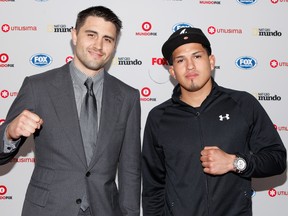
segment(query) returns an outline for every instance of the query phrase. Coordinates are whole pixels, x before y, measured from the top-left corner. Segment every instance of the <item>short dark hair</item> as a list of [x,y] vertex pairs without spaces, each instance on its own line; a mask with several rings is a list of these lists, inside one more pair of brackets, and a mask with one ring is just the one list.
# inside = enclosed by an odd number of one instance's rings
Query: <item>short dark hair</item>
[[78,31],[84,24],[88,16],[94,16],[104,18],[105,22],[106,21],[112,22],[115,26],[116,28],[117,37],[122,27],[122,22],[114,12],[108,8],[103,6],[93,6],[79,12],[77,18],[75,26],[75,29]]

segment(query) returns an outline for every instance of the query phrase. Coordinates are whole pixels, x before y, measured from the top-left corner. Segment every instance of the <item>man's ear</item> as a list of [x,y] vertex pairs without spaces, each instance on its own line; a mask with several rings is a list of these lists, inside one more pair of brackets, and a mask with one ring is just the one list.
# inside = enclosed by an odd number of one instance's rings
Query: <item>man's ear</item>
[[210,64],[211,70],[211,71],[214,70],[215,66],[215,60],[216,62],[215,56],[211,54],[209,57]]
[[173,66],[169,66],[169,72],[171,76],[175,79],[176,79],[176,75],[174,71],[174,67]]
[[77,43],[77,32],[75,28],[73,28],[71,32],[72,42],[75,47]]

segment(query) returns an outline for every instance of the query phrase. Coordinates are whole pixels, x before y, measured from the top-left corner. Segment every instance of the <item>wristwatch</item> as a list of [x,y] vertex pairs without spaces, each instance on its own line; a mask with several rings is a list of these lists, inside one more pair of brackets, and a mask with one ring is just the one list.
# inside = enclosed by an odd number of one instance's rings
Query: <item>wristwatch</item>
[[246,160],[243,158],[236,155],[236,157],[233,164],[234,168],[236,171],[236,173],[241,173],[246,169],[247,165]]

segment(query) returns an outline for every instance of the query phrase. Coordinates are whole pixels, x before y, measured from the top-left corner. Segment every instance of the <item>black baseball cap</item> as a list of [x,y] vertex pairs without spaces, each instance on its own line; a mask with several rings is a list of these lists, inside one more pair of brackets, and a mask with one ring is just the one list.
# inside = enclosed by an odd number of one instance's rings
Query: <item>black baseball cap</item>
[[191,43],[199,43],[203,45],[208,51],[209,56],[212,52],[210,43],[208,39],[202,31],[201,29],[192,27],[187,27],[189,28],[181,28],[174,32],[163,45],[162,48],[162,53],[164,57],[168,62],[171,66],[172,65],[172,61],[171,57],[174,50],[180,46],[184,44]]

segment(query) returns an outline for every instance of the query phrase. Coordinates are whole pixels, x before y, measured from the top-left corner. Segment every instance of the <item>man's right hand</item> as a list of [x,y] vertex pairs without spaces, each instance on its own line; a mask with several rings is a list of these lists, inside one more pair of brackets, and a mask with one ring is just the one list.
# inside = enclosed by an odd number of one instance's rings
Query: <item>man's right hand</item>
[[26,110],[25,110],[20,114],[11,122],[9,124],[7,127],[6,134],[8,140],[16,140],[20,138],[21,136],[28,137],[36,131],[36,129],[40,129],[41,125],[43,124],[43,120],[36,114],[30,111]]

